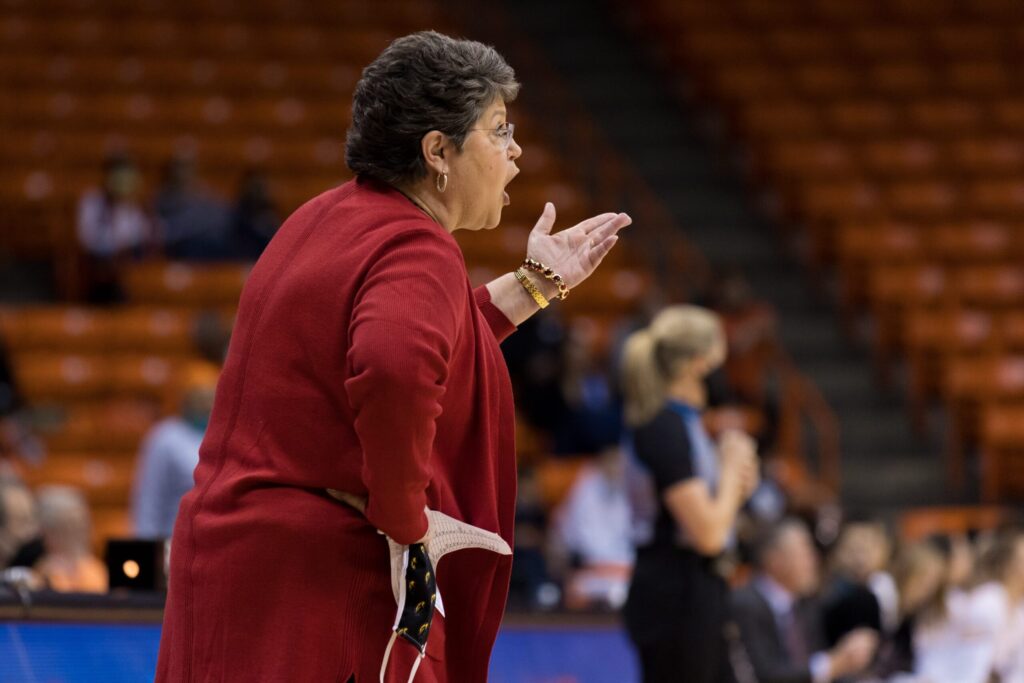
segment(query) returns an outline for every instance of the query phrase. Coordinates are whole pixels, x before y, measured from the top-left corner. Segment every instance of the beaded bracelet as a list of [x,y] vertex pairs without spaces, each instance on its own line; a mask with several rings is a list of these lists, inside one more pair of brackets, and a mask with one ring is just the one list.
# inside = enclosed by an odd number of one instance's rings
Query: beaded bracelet
[[557,286],[559,293],[558,299],[562,300],[566,299],[570,291],[563,279],[559,274],[555,273],[553,269],[534,259],[527,257],[523,263],[523,267],[533,272],[541,274],[547,279],[551,281]]
[[550,304],[547,299],[535,284],[531,281],[522,268],[520,268],[513,272],[516,278],[539,306],[542,310]]

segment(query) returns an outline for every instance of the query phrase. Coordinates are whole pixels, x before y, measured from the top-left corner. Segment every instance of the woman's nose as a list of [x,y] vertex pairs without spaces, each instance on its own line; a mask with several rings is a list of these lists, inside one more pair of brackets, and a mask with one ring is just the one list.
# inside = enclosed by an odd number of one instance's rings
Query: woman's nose
[[523,151],[517,141],[514,139],[510,141],[509,149],[508,147],[510,161],[518,159],[521,155]]

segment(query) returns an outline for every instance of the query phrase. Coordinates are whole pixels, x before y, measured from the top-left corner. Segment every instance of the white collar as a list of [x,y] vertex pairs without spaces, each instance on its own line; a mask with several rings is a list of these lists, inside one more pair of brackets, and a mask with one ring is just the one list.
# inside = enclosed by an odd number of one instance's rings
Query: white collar
[[766,601],[775,616],[784,616],[790,614],[798,598],[769,576],[761,573],[754,581],[755,587]]

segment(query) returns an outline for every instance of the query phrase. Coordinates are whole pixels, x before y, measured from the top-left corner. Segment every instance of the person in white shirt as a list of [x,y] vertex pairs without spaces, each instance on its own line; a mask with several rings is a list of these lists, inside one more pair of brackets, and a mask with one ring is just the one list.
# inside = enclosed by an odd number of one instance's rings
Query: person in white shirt
[[123,253],[135,251],[148,245],[154,237],[152,224],[137,199],[139,187],[139,173],[133,162],[127,156],[110,156],[104,163],[102,187],[89,191],[83,195],[79,203],[77,233],[80,245],[90,255],[106,259],[113,258]]
[[618,608],[623,604],[627,595],[630,573],[634,560],[634,550],[632,542],[632,511],[623,476],[623,456],[619,448],[609,448],[600,455],[595,463],[586,465],[578,476],[566,500],[555,514],[555,529],[557,541],[565,552],[574,557],[582,567],[568,577],[566,601],[574,606],[582,607],[595,602]]
[[1024,683],[1024,535],[1015,532],[1002,534],[981,556],[974,583],[963,591],[951,591],[946,601],[946,618],[938,623],[919,630],[914,639],[916,665],[912,681],[923,683],[985,683],[994,679],[1006,683]]
[[104,160],[102,186],[87,192],[79,199],[76,236],[85,257],[89,283],[88,299],[96,304],[120,300],[121,296],[117,273],[118,263],[131,258],[140,258],[155,247],[155,231],[153,225],[137,198],[140,184],[139,173],[133,162],[127,156],[115,155]]
[[193,487],[193,472],[199,460],[199,450],[209,418],[219,371],[212,365],[198,362],[191,365],[185,375],[182,408],[181,414],[164,420],[154,426],[144,440],[138,462],[133,493],[132,515],[135,533],[138,537],[160,539],[171,537],[181,498]]

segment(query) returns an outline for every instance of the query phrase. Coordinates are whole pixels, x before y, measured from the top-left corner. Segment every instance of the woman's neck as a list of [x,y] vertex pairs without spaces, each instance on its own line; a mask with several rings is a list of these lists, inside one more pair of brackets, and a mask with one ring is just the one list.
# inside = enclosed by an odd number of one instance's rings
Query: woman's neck
[[706,391],[702,379],[694,376],[683,376],[674,381],[669,387],[667,394],[668,398],[676,400],[696,408],[705,408],[707,401]]
[[454,232],[455,224],[452,213],[444,203],[431,192],[424,182],[408,184],[394,184],[395,188],[404,195],[425,214],[449,232]]

